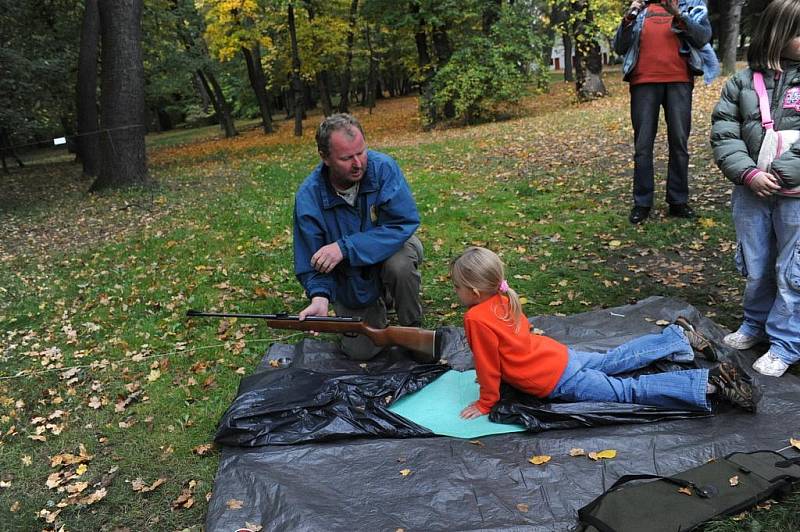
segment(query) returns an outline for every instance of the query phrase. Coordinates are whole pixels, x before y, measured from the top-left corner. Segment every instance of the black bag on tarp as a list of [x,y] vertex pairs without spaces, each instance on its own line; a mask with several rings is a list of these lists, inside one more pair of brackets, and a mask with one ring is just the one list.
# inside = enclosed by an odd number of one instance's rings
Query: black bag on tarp
[[388,405],[404,395],[415,392],[447,371],[447,366],[436,364],[393,369],[374,374],[357,367],[362,372],[336,370],[318,371],[292,367],[273,371],[262,371],[242,379],[237,396],[220,421],[215,438],[217,444],[230,446],[251,447],[266,445],[285,445],[366,435],[403,438],[433,436],[430,431],[388,410]]
[[[747,453],[738,452],[669,477],[654,475],[627,475],[622,477],[604,493],[578,511],[579,521],[586,532],[621,532],[645,530],[659,532],[689,531],[716,517],[736,514],[767,498],[787,494],[794,484],[800,481],[800,457],[789,459],[773,451],[756,451]],[[631,483],[638,480],[651,480],[643,483]]]

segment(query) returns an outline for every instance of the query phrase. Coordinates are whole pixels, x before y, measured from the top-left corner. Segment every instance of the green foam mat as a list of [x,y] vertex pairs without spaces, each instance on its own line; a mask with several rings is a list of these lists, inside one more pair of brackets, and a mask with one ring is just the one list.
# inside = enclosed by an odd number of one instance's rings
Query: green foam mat
[[438,435],[469,439],[490,435],[525,431],[525,426],[490,422],[487,415],[471,420],[462,419],[459,415],[462,409],[479,398],[479,388],[474,370],[462,372],[450,370],[417,392],[401,398],[389,407],[389,410],[410,420],[428,429]]

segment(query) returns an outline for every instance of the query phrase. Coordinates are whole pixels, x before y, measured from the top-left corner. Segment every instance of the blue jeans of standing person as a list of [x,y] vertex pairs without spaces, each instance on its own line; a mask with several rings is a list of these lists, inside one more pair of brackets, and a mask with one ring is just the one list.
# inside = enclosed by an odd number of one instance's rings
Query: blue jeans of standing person
[[697,369],[676,371],[621,378],[615,375],[644,367],[657,360],[665,358],[678,361],[693,359],[693,351],[682,329],[675,325],[670,325],[659,334],[645,335],[615,348],[605,353],[583,352],[569,349],[568,363],[564,373],[549,398],[571,401],[594,401],[632,403],[661,407],[711,411],[706,395],[708,380],[708,369]]
[[733,215],[737,238],[736,266],[739,271],[746,279],[743,303],[744,319],[739,331],[749,336],[767,338],[770,343],[770,352],[789,365],[800,361],[800,198],[776,196],[761,198],[757,196],[746,186],[735,186],[732,198]]
[[659,118],[660,108],[664,108],[669,151],[666,198],[667,203],[671,205],[683,205],[688,203],[689,194],[688,181],[688,165],[689,161],[688,142],[691,126],[691,118],[693,83],[645,83],[630,85],[631,107],[631,118],[634,131],[634,175],[633,192],[634,206],[652,207],[654,192],[654,174],[653,153]]

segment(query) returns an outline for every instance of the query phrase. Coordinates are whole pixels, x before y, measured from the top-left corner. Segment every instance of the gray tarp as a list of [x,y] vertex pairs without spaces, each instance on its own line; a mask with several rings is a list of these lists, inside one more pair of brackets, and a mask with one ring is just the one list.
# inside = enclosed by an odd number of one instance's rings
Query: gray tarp
[[[224,446],[206,521],[208,531],[232,531],[248,523],[272,530],[568,530],[575,527],[577,511],[623,475],[644,473],[670,475],[735,451],[783,448],[800,427],[800,410],[796,406],[800,391],[800,379],[788,374],[779,379],[763,377],[755,380],[764,392],[758,415],[724,407],[713,417],[492,436],[473,442],[444,437],[396,439],[365,438],[249,448]],[[579,349],[602,351],[643,334],[660,331],[657,320],[673,321],[678,315],[690,316],[719,345],[724,330],[679,300],[652,297],[637,304],[564,317],[547,316],[533,319],[534,324],[548,335]],[[261,366],[268,369],[268,360],[291,358],[303,367],[323,370],[340,367],[332,345],[310,340],[296,346],[273,345]],[[469,355],[457,330],[453,330],[446,351],[449,363],[458,370],[470,367]],[[593,451],[613,449],[618,453],[615,459],[595,461],[567,454],[573,447]],[[756,354],[739,354],[720,348],[723,358],[733,358],[746,366]],[[527,462],[532,455],[551,455],[551,461],[538,467]],[[395,364],[384,359],[376,364],[378,370],[393,369]],[[242,509],[230,509],[227,502],[232,499],[242,502]]]

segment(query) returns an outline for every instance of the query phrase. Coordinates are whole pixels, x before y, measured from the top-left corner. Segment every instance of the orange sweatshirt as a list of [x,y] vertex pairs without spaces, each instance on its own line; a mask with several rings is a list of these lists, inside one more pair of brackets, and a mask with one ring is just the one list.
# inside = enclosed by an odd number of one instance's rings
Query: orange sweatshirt
[[501,319],[505,312],[507,298],[498,294],[472,307],[465,313],[464,322],[466,336],[474,356],[475,367],[480,388],[480,397],[475,406],[486,415],[498,400],[501,380],[526,393],[539,397],[546,397],[551,393],[566,368],[568,355],[566,346],[548,337],[531,334],[527,319],[524,315],[518,332],[514,332],[514,325]]

